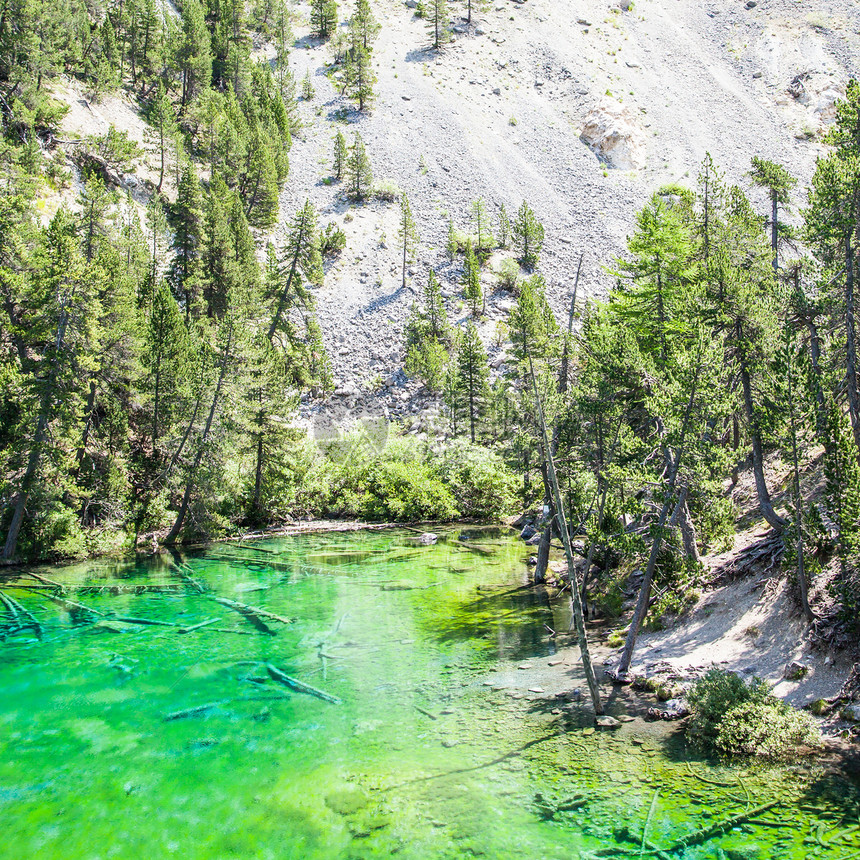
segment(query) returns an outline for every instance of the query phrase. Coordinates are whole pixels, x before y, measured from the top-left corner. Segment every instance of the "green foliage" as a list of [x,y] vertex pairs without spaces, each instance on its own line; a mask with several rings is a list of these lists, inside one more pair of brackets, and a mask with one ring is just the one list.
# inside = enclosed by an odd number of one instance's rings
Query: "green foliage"
[[726,713],[720,724],[715,741],[716,748],[724,753],[736,755],[752,755],[770,759],[783,758],[797,752],[799,747],[815,747],[821,744],[820,732],[812,716],[794,709],[773,697],[769,697],[763,701],[749,700],[735,706]]
[[544,240],[544,229],[527,203],[523,201],[512,226],[512,236],[516,245],[519,255],[518,259],[527,270],[533,270],[537,267]]
[[338,226],[335,222],[329,222],[324,228],[320,235],[320,252],[323,257],[331,257],[336,256],[342,252],[346,245],[346,235]]
[[348,151],[345,139],[342,132],[338,130],[335,140],[333,154],[333,164],[332,171],[335,178],[339,180],[343,179],[347,169]]
[[310,70],[307,70],[303,79],[302,78],[301,92],[302,98],[306,101],[310,101],[314,99],[316,93],[310,76]]
[[338,20],[338,8],[335,0],[312,0],[311,5],[311,29],[315,36],[321,39],[328,39],[332,34],[337,26]]
[[748,685],[737,673],[714,668],[706,672],[704,676],[695,682],[686,697],[692,713],[687,726],[687,733],[691,736],[711,745],[716,744],[724,719],[731,710],[743,705],[760,705],[766,702],[770,697],[767,685],[760,679],[754,677]]
[[500,262],[497,272],[500,285],[507,291],[512,292],[516,291],[520,274],[520,266],[516,261],[510,258],[505,258]]
[[373,175],[369,158],[366,152],[364,141],[357,131],[347,162],[347,175],[350,195],[357,200],[365,200],[370,194],[373,187]]
[[464,296],[469,306],[472,315],[476,317],[481,315],[485,308],[485,301],[482,286],[480,280],[480,266],[471,241],[467,241],[463,278]]
[[453,495],[461,516],[471,518],[497,520],[517,509],[517,480],[515,475],[504,463],[499,455],[483,446],[473,444],[462,438],[453,440],[435,455],[433,462],[437,472],[443,479]]

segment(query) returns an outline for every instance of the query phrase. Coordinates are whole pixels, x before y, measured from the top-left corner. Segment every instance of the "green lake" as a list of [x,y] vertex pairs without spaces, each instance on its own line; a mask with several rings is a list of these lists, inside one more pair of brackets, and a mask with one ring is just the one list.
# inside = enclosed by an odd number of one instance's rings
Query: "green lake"
[[[407,531],[324,533],[233,544],[127,562],[99,562],[33,571],[64,584],[63,602],[51,601],[52,588],[0,587],[16,604],[0,608],[0,857],[7,858],[402,858],[513,858],[642,857],[705,858],[860,858],[860,793],[856,784],[811,764],[774,767],[706,761],[672,727],[633,720],[615,731],[588,731],[594,720],[573,689],[583,685],[571,671],[569,695],[551,696],[503,687],[524,660],[546,666],[557,650],[551,630],[567,631],[567,603],[525,586],[528,549],[507,530],[474,530],[466,543],[453,530],[425,548]],[[216,597],[256,607],[293,623],[262,617],[272,636]],[[337,703],[291,689],[272,677],[269,666],[334,698]],[[711,825],[748,817],[698,845],[681,842]],[[615,691],[607,712],[618,715],[632,710],[626,691]],[[120,617],[171,623],[168,627],[121,622]],[[211,624],[182,634],[179,630],[213,620]],[[20,574],[13,581],[41,584]]]

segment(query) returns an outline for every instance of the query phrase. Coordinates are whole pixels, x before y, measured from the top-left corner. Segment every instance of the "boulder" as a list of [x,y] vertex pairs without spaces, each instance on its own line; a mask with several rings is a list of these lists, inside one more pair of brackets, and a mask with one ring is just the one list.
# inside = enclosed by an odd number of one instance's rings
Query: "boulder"
[[805,677],[809,672],[809,666],[798,661],[793,661],[787,665],[784,671],[784,679],[792,681],[798,681]]
[[615,718],[607,715],[602,715],[597,717],[596,718],[596,725],[601,728],[615,729],[621,726],[621,722]]
[[435,544],[438,540],[438,536],[434,533],[422,533],[417,539],[418,543],[425,545]]
[[860,704],[852,703],[843,708],[840,715],[841,715],[843,719],[849,720],[853,722],[860,722]]
[[644,130],[640,127],[634,114],[626,107],[611,99],[605,98],[587,114],[580,137],[602,161],[612,168],[626,170],[637,170],[645,167],[647,140]]
[[523,527],[519,537],[523,540],[527,541],[537,533],[537,531],[534,526],[530,523],[526,523]]

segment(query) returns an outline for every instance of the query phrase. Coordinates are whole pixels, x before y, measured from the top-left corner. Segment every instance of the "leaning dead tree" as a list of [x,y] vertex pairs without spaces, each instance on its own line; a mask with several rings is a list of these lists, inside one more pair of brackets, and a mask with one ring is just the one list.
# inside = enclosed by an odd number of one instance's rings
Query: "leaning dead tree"
[[529,353],[529,366],[541,430],[542,442],[547,472],[553,496],[555,517],[564,547],[569,574],[571,581],[570,593],[571,609],[576,625],[583,667],[596,715],[603,713],[599,690],[591,660],[585,627],[580,587],[573,558],[573,553],[561,494],[559,488],[541,400],[534,371],[531,355]]

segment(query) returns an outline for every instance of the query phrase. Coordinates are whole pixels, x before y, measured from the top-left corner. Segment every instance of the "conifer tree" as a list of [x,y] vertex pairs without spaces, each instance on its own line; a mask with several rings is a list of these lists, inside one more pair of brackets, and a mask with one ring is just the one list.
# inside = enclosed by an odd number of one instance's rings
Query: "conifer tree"
[[274,304],[268,335],[270,342],[289,322],[285,315],[294,304],[294,297],[303,287],[302,278],[306,279],[311,285],[320,286],[323,280],[322,260],[319,249],[319,240],[315,210],[308,199],[297,213],[289,225],[288,238],[282,253],[281,280],[277,290],[272,296]]
[[356,35],[362,47],[370,53],[372,49],[373,42],[381,29],[373,14],[369,0],[356,0],[354,12],[350,24],[351,29]]
[[356,132],[354,142],[347,163],[347,171],[349,183],[349,192],[352,197],[358,200],[363,200],[372,193],[373,175],[369,159],[367,155],[364,142],[359,133]]
[[447,316],[439,282],[432,268],[429,272],[427,284],[424,291],[424,302],[429,334],[434,337],[442,343],[448,343],[451,339],[450,323]]
[[457,354],[458,380],[456,389],[458,409],[467,416],[471,441],[476,442],[477,425],[482,421],[487,402],[488,390],[488,373],[487,355],[473,322],[469,321],[459,341]]
[[518,259],[527,270],[532,270],[537,266],[544,239],[544,229],[527,203],[523,201],[512,226],[512,235],[516,243],[519,254]]
[[182,35],[177,56],[182,82],[181,103],[181,112],[204,89],[211,83],[212,72],[211,42],[204,11],[198,0],[185,0],[182,5]]
[[475,228],[476,233],[475,246],[475,252],[480,257],[491,250],[495,244],[495,240],[490,229],[490,221],[486,211],[486,207],[482,198],[479,198],[471,204],[471,213]]
[[450,262],[454,261],[459,250],[459,243],[457,237],[455,228],[452,219],[449,219],[447,227],[446,254]]
[[483,313],[485,306],[485,301],[480,279],[480,266],[470,238],[467,242],[463,276],[464,294],[473,316],[478,316]]
[[157,194],[161,192],[164,180],[169,149],[177,129],[175,114],[163,82],[159,80],[156,92],[148,107],[147,114],[147,119],[150,125],[146,133],[147,139],[156,146],[156,150],[160,161],[159,172],[159,179],[156,189]]
[[506,249],[509,243],[511,234],[511,225],[503,202],[499,207],[497,215],[497,232],[499,247]]
[[344,90],[358,105],[359,111],[363,111],[371,106],[375,98],[373,87],[377,79],[371,65],[370,55],[364,45],[359,45],[350,51],[347,61],[344,76]]
[[189,320],[200,294],[200,281],[202,277],[199,264],[201,251],[203,210],[203,200],[199,182],[192,161],[185,161],[174,208],[174,234],[173,244],[174,258],[170,273],[170,282],[176,297],[182,300],[187,321]]
[[302,98],[306,101],[311,101],[315,96],[315,90],[312,83],[310,75],[310,70],[306,70],[305,76],[302,80]]
[[782,166],[770,161],[754,156],[751,161],[752,165],[751,177],[755,185],[765,188],[768,192],[771,204],[771,214],[770,225],[774,272],[779,273],[779,264],[780,208],[788,205],[790,201],[790,191],[796,184],[797,180]]
[[338,17],[337,3],[333,0],[312,0],[311,5],[311,28],[314,35],[321,39],[328,39],[337,26]]
[[343,179],[347,169],[348,151],[345,139],[342,132],[338,130],[335,140],[333,154],[333,174],[338,181]]
[[405,192],[401,194],[400,207],[400,215],[398,227],[398,235],[402,251],[402,288],[406,288],[406,279],[407,263],[414,260],[419,240],[419,236],[408,198]]
[[432,47],[437,50],[441,48],[451,40],[452,36],[451,32],[450,17],[447,0],[427,0],[425,16],[428,21],[428,28],[430,32]]

